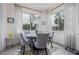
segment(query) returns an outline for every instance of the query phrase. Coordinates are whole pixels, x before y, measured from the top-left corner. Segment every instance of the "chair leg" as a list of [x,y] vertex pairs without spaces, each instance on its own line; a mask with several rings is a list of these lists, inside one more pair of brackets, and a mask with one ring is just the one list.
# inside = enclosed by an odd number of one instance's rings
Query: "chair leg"
[[53,48],[52,41],[51,43],[51,47]]
[[22,45],[21,47],[21,54],[22,52]]
[[39,50],[37,50],[37,56],[39,54]]
[[47,55],[48,55],[47,48],[45,48],[46,54]]
[[23,46],[23,56],[25,53],[25,46]]
[[21,54],[23,54],[23,46],[21,46]]
[[48,44],[49,46],[49,41]]

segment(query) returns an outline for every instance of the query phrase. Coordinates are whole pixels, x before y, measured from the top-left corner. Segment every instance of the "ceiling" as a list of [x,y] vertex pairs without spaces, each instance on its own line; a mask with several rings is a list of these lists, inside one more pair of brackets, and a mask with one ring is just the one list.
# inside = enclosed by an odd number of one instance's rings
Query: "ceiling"
[[33,9],[41,11],[53,9],[54,8],[61,4],[62,3],[21,3],[17,4],[25,7],[28,7]]

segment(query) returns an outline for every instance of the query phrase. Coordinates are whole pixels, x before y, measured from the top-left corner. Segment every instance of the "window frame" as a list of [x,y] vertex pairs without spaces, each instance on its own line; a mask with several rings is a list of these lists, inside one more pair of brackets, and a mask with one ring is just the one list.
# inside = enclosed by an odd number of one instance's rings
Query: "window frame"
[[[54,15],[60,14],[61,12],[63,12],[63,16],[64,16],[64,10],[61,10],[57,12],[55,14],[50,15],[51,18],[50,19],[52,21],[52,17]],[[55,30],[52,28],[53,31],[64,31],[64,28],[62,30],[59,30],[59,29],[56,30],[56,29]],[[51,22],[51,23],[53,23]],[[53,25],[51,24],[51,25]],[[64,26],[64,24],[63,25]],[[64,17],[65,18],[65,17]],[[53,20],[54,21],[54,20]],[[52,26],[53,27],[53,26]]]

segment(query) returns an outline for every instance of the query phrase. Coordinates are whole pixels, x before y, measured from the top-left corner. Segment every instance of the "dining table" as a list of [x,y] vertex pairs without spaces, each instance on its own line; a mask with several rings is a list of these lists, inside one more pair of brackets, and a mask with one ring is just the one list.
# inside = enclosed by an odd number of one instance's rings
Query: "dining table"
[[24,41],[30,45],[34,45],[33,44],[36,40],[36,33],[34,32],[25,32],[23,33]]

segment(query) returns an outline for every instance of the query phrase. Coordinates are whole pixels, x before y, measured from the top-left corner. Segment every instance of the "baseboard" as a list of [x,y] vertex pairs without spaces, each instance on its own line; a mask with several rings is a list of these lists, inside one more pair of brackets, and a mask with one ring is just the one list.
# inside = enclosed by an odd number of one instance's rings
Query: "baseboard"
[[67,47],[66,46],[60,43],[53,41],[52,42],[63,47]]
[[54,43],[61,46],[65,48],[65,50],[66,50],[74,54],[78,55],[79,53],[76,49],[74,49],[67,47],[64,45],[54,41],[52,42]]
[[65,50],[66,50],[74,54],[79,55],[79,51],[75,49],[67,47],[64,45],[54,41],[52,42],[54,43],[61,46],[65,48]]
[[11,48],[15,46],[20,45],[20,43],[16,44],[6,46],[6,49]]

